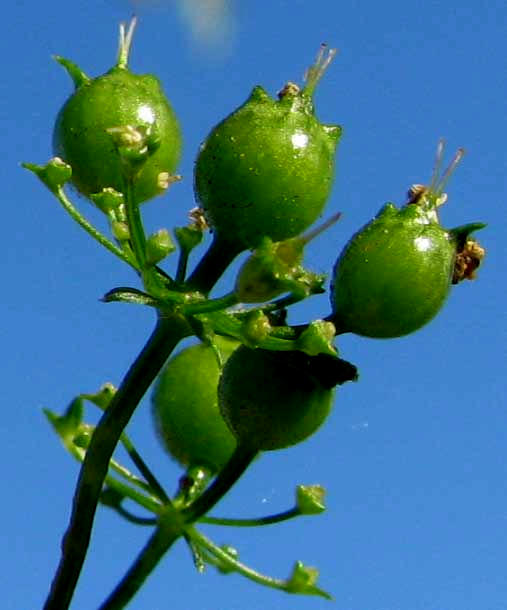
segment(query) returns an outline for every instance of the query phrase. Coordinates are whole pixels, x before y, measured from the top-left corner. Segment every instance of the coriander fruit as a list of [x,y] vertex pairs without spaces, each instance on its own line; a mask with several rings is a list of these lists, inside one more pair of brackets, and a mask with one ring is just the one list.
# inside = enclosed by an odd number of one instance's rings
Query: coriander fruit
[[[159,375],[152,394],[152,413],[155,426],[162,444],[172,457],[185,466],[205,467],[212,472],[218,472],[229,459],[236,445],[236,441],[222,417],[218,408],[217,387],[220,371],[216,353],[209,345],[202,343],[187,348],[169,360]],[[216,336],[214,340],[223,360],[226,361],[238,345],[238,342]]]
[[341,133],[341,127],[321,124],[315,115],[312,96],[316,85],[333,56],[333,50],[325,58],[323,49],[315,65],[308,71],[307,84],[302,90],[291,82],[279,93],[279,99],[274,101],[261,86],[255,87],[247,101],[214,128],[202,144],[196,161],[194,174],[196,198],[203,209],[208,223],[218,239],[239,251],[256,247],[264,236],[277,242],[298,235],[319,217],[329,196],[333,180],[335,149]]
[[240,444],[249,446],[256,450],[276,450],[295,445],[313,434],[325,420],[332,406],[334,381],[331,385],[321,378],[312,358],[303,352],[295,351],[283,352],[249,348],[242,345],[231,356],[223,369],[218,388],[219,404],[221,413]]
[[175,170],[179,161],[181,152],[181,135],[178,121],[158,79],[151,74],[137,75],[128,70],[127,62],[133,30],[132,25],[127,35],[121,34],[118,63],[104,75],[92,79],[86,76],[77,66],[62,58],[56,58],[67,70],[73,79],[76,89],[62,107],[56,119],[53,135],[53,147],[55,155],[64,159],[72,168],[72,182],[79,192],[88,197],[110,187],[123,192],[125,186],[122,171],[122,163],[109,130],[128,127],[150,129],[158,147],[147,158],[134,179],[133,194],[138,204],[164,192],[163,178]]
[[440,142],[434,175],[430,187],[415,185],[409,192],[409,202],[399,210],[393,203],[386,204],[374,219],[353,236],[339,257],[334,268],[331,295],[334,322],[338,332],[351,332],[364,336],[378,338],[399,337],[418,330],[437,315],[447,298],[453,279],[457,257],[463,249],[469,233],[485,226],[478,223],[450,230],[441,227],[436,210],[447,199],[442,190],[451,173],[464,153],[460,149],[446,172],[440,178],[439,171],[443,146]]

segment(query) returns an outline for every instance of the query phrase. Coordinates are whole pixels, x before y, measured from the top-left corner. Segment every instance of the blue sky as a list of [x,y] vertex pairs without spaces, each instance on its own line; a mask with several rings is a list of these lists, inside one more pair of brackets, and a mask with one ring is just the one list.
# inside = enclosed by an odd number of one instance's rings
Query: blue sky
[[[229,20],[204,30],[193,21],[194,32],[176,2],[74,1],[50,3],[7,3],[0,48],[4,61],[0,112],[4,153],[2,162],[4,255],[2,312],[3,398],[0,453],[3,466],[2,539],[0,565],[3,586],[2,607],[8,610],[40,608],[59,558],[59,543],[67,522],[78,466],[64,451],[41,415],[44,406],[60,412],[77,393],[93,391],[106,381],[119,382],[152,328],[153,312],[97,300],[111,287],[136,283],[130,271],[102,250],[74,225],[43,186],[19,166],[20,161],[45,162],[51,155],[51,135],[55,114],[71,91],[71,82],[50,56],[57,53],[76,61],[89,75],[104,73],[114,62],[118,22],[140,15],[131,61],[133,71],[157,73],[180,119],[184,134],[183,181],[168,195],[145,206],[146,225],[153,229],[183,224],[193,203],[192,164],[200,142],[214,124],[243,102],[256,83],[275,94],[287,80],[299,80],[323,41],[340,51],[319,87],[315,102],[322,122],[343,124],[335,185],[327,213],[342,211],[343,218],[307,250],[307,265],[328,273],[345,242],[385,201],[403,202],[408,185],[429,180],[438,137],[445,137],[449,156],[461,145],[468,153],[447,187],[449,198],[440,218],[449,227],[480,220],[489,224],[479,237],[489,253],[477,281],[455,287],[442,313],[418,334],[387,341],[345,336],[338,342],[341,355],[360,366],[361,382],[340,388],[333,412],[323,428],[304,444],[283,452],[264,454],[214,512],[245,517],[273,513],[291,506],[295,484],[322,483],[328,490],[328,511],[323,515],[258,530],[206,528],[217,542],[236,545],[243,560],[263,572],[285,578],[296,558],[321,569],[320,585],[334,594],[334,603],[266,590],[234,575],[197,574],[184,545],[176,545],[129,607],[136,609],[190,608],[194,610],[321,610],[504,610],[507,602],[507,547],[506,270],[506,190],[507,8],[504,2],[384,2],[364,8],[357,2],[246,1],[233,5]],[[91,549],[71,608],[85,610],[99,606],[149,535],[146,530],[129,525],[104,507],[97,516]],[[154,436],[147,399],[134,417],[128,432],[168,489],[174,489],[181,471],[163,454]],[[321,317],[329,313],[326,295],[297,307],[294,322]],[[104,220],[82,199],[80,206],[99,226]]]

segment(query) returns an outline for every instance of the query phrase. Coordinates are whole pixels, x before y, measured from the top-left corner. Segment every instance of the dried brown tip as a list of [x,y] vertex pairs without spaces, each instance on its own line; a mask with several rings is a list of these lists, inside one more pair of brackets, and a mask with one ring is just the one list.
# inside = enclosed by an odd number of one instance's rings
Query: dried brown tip
[[296,83],[288,81],[285,85],[277,94],[277,95],[280,100],[286,97],[295,97],[300,91],[300,87]]
[[457,253],[454,268],[452,280],[452,284],[457,284],[465,279],[472,280],[476,278],[476,272],[480,265],[485,255],[485,249],[476,241],[472,239],[468,239],[465,243],[462,250]]
[[406,204],[417,204],[423,195],[428,191],[428,187],[422,184],[413,184],[407,192],[407,200]]

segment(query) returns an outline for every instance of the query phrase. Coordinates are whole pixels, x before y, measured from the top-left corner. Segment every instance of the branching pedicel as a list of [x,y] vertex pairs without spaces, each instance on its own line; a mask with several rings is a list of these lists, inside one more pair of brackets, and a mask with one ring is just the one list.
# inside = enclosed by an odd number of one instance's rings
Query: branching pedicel
[[[86,555],[96,508],[100,502],[134,525],[152,528],[151,536],[120,583],[100,607],[104,610],[125,608],[162,557],[180,536],[186,540],[199,570],[208,564],[225,573],[235,572],[262,585],[292,593],[331,597],[317,585],[318,571],[297,561],[286,580],[263,576],[239,561],[235,549],[219,547],[197,530],[199,522],[228,526],[256,527],[325,511],[322,486],[297,486],[295,506],[275,516],[226,518],[207,515],[262,450],[280,449],[304,440],[323,423],[329,410],[334,386],[357,379],[357,367],[338,357],[334,336],[346,331],[381,337],[410,333],[436,314],[456,277],[473,277],[484,252],[468,235],[484,225],[476,223],[445,232],[438,224],[432,198],[442,198],[431,185],[399,212],[391,204],[353,240],[337,263],[332,294],[333,311],[321,319],[294,326],[286,322],[291,304],[325,291],[325,278],[302,267],[305,246],[321,229],[301,235],[319,217],[328,199],[334,173],[334,153],[342,128],[323,125],[316,118],[312,94],[335,53],[323,47],[302,89],[290,82],[274,101],[261,87],[255,87],[247,101],[210,131],[197,156],[194,185],[202,210],[192,210],[189,226],[174,228],[175,246],[166,228],[146,236],[140,204],[163,192],[174,180],[181,147],[180,127],[156,77],[131,73],[127,65],[136,20],[127,29],[122,24],[117,64],[104,75],[91,80],[73,62],[57,57],[72,77],[76,89],[56,119],[54,143],[56,157],[44,166],[25,164],[48,187],[69,214],[96,241],[135,270],[142,287],[113,287],[102,299],[109,304],[118,301],[154,308],[156,327],[117,389],[107,383],[98,392],[78,394],[61,416],[45,409],[46,416],[68,451],[82,463],[69,525],[62,543],[62,556],[44,609],[63,610],[69,607]],[[171,359],[155,387],[153,398],[156,425],[168,451],[186,468],[175,497],[169,495],[124,431],[135,409],[181,339],[194,335],[201,343]],[[68,181],[106,214],[112,235],[106,236],[88,222],[63,189]],[[254,249],[229,293],[216,298],[208,295],[240,251]],[[396,258],[411,257],[413,274],[399,273],[393,261],[385,262],[385,249],[376,228],[381,222],[396,243]],[[207,375],[196,384],[191,416],[172,384],[185,383],[185,373]],[[213,234],[211,244],[194,270],[187,275],[189,253],[200,245],[209,224]],[[90,404],[104,411],[96,427],[84,422],[84,406]],[[374,275],[364,280],[362,251],[378,258]],[[121,442],[138,473],[115,461],[113,454]],[[127,498],[152,514],[143,518],[124,505]],[[174,274],[159,266],[178,250]],[[402,319],[410,296],[424,311],[422,315],[412,302],[408,311],[412,319]],[[436,234],[433,248],[413,248]],[[377,313],[401,310],[397,320]],[[435,282],[441,289],[437,301],[434,296]]]

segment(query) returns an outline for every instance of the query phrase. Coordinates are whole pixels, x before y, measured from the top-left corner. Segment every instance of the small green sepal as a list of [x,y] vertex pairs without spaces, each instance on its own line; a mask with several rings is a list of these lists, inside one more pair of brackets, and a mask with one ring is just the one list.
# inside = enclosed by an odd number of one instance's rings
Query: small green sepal
[[200,244],[203,238],[203,231],[199,226],[192,224],[184,227],[176,227],[174,230],[174,235],[181,250],[188,253],[193,249]]
[[65,448],[74,456],[78,459],[82,459],[84,453],[83,451],[87,446],[93,430],[93,427],[83,422],[83,401],[81,397],[77,397],[70,404],[63,415],[58,415],[47,409],[42,409]]
[[111,187],[105,187],[101,192],[90,195],[90,198],[97,207],[106,214],[116,216],[121,206],[124,206],[124,195]]
[[243,320],[241,328],[241,338],[244,344],[252,348],[258,347],[263,340],[267,338],[272,328],[268,317],[261,311],[255,310],[248,313]]
[[104,383],[97,392],[92,394],[82,394],[81,397],[89,401],[93,404],[99,407],[100,409],[105,410],[114,396],[118,389],[110,382]]
[[84,407],[81,399],[77,398],[70,403],[63,415],[59,415],[48,409],[42,409],[45,415],[64,444],[66,440],[71,441],[75,437],[82,425],[83,421]]
[[318,595],[330,600],[334,599],[330,594],[316,586],[317,580],[318,582],[319,572],[315,567],[306,566],[300,561],[296,561],[290,577],[287,582],[287,591],[291,593]]
[[325,488],[320,485],[298,485],[296,489],[296,505],[298,510],[301,515],[315,515],[324,512],[326,508],[324,501],[326,492]]
[[332,322],[321,320],[315,320],[309,324],[305,330],[301,334],[296,341],[297,349],[306,353],[311,356],[315,356],[318,354],[327,354],[331,356],[337,356],[337,351],[333,344],[335,336],[335,327]]
[[130,230],[127,222],[116,220],[111,221],[111,228],[112,234],[116,240],[120,243],[129,241],[131,237]]
[[147,238],[146,245],[146,261],[148,265],[156,265],[164,259],[170,254],[176,250],[176,248],[171,238],[167,229],[161,229]]
[[146,125],[141,124],[136,126],[131,125],[127,125],[109,128],[106,130],[112,138],[123,165],[127,177],[132,178],[139,172],[142,166],[155,151],[160,147],[161,141],[154,124]]
[[70,180],[72,174],[72,170],[71,166],[58,157],[54,157],[45,165],[38,165],[30,163],[22,163],[22,167],[31,171],[36,174],[49,190],[55,193],[62,188],[65,183]]
[[53,58],[56,61],[65,69],[71,78],[73,82],[74,86],[76,90],[82,86],[87,84],[91,82],[91,78],[87,76],[85,72],[76,64],[70,60],[64,58],[58,55],[54,55]]
[[468,223],[454,228],[448,231],[453,237],[456,241],[458,249],[462,248],[471,234],[479,230],[481,230],[487,227],[487,224],[480,222],[476,222],[472,223]]

